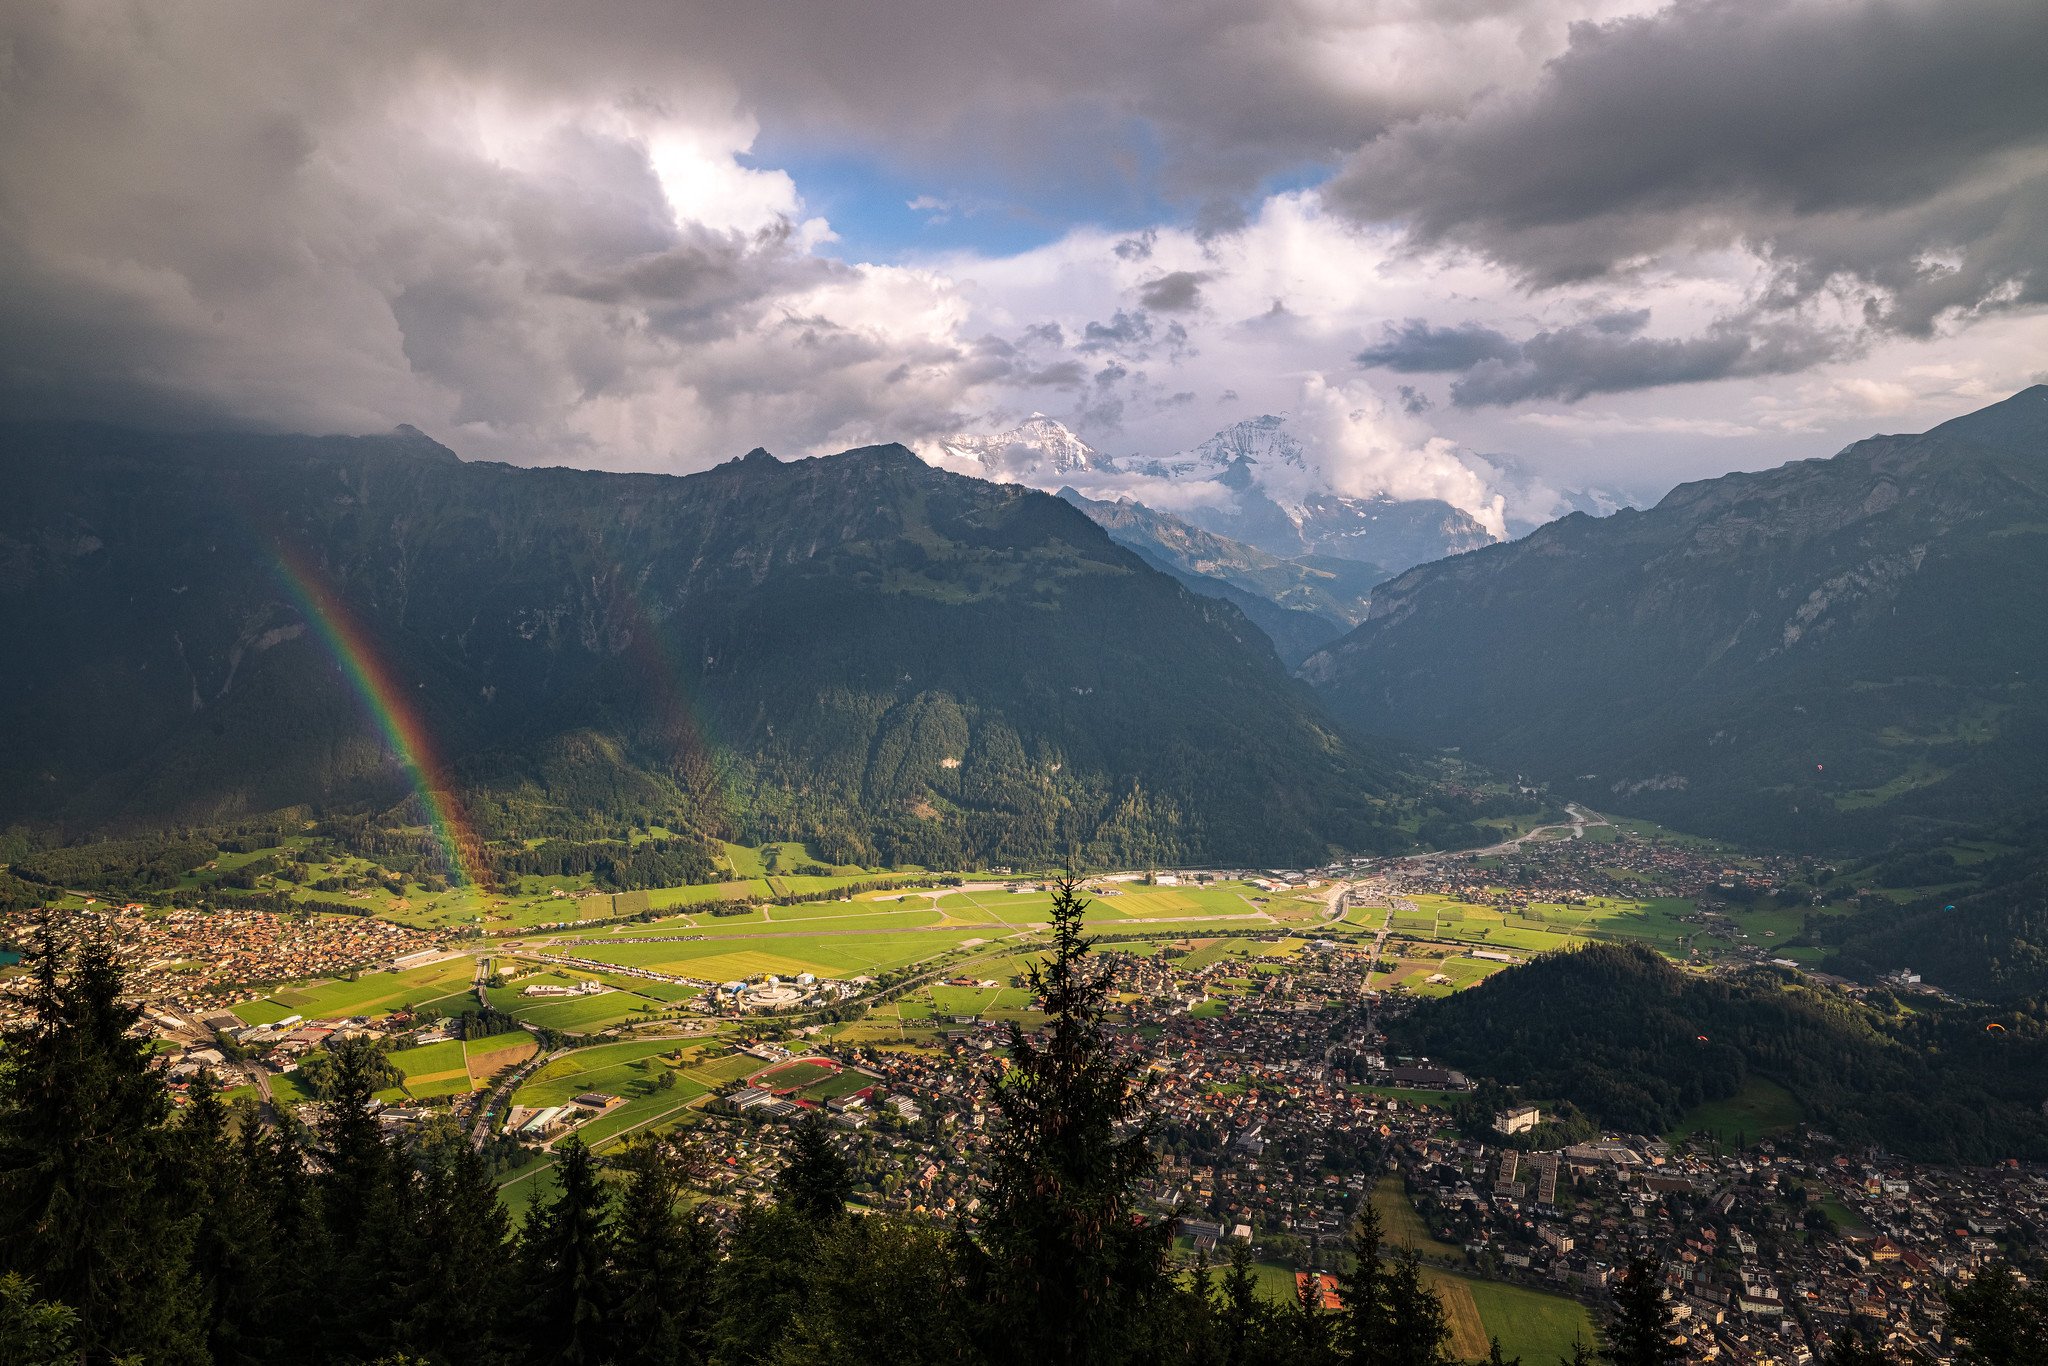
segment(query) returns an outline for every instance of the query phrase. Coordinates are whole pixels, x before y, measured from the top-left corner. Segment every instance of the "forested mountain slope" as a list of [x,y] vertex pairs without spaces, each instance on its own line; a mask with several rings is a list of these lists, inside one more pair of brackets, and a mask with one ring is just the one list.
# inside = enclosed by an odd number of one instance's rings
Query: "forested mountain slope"
[[[934,863],[1042,858],[1302,860],[1384,839],[1374,795],[1399,782],[1389,765],[1341,735],[1234,607],[1195,595],[1137,561],[1079,512],[1051,496],[940,473],[894,445],[783,464],[761,451],[687,478],[469,464],[409,428],[389,438],[163,436],[89,427],[17,427],[0,432],[0,622],[18,647],[0,660],[0,817],[135,826],[308,804],[371,809],[408,790],[377,716],[410,710],[487,838],[539,833],[592,815],[661,819],[686,830],[821,840],[827,857]],[[336,603],[359,650],[328,641],[318,601]]]
[[1656,1135],[1703,1102],[1735,1096],[1752,1073],[1779,1082],[1799,1096],[1812,1123],[1848,1143],[1875,1142],[1920,1160],[1981,1162],[2048,1155],[2048,1122],[2040,1109],[2048,1081],[2042,1046],[2048,1039],[2048,1006],[2036,1000],[1992,1012],[1944,1006],[1890,1014],[1768,967],[1738,978],[1705,978],[1680,972],[1646,946],[1595,944],[1579,951],[1549,954],[1444,999],[1423,1002],[1389,1031],[1403,1047],[1524,1090],[1531,1098],[1571,1101],[1613,1128]]
[[1377,588],[1368,620],[1300,669],[1340,717],[1403,741],[1462,747],[1466,756],[1552,780],[1555,790],[1606,807],[1706,832],[1780,845],[1865,848],[1973,825],[2040,801],[2048,785],[2048,386],[2041,386],[1919,436],[1873,436],[1829,458],[1683,485],[1649,511],[1566,517],[1520,540],[1418,567]]

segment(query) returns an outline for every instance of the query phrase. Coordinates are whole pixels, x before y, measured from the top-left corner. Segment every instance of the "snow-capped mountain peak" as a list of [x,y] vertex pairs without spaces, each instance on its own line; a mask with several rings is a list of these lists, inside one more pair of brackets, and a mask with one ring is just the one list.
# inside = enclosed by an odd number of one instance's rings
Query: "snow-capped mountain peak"
[[1192,448],[1162,459],[1131,456],[1118,461],[1095,450],[1058,420],[1036,412],[1013,429],[991,436],[957,435],[936,440],[926,458],[957,473],[1051,490],[1070,483],[1088,498],[1112,500],[1135,493],[1141,503],[1169,510],[1193,525],[1284,558],[1312,554],[1373,563],[1391,570],[1491,543],[1496,537],[1464,510],[1436,498],[1401,499],[1384,492],[1358,497],[1337,493],[1309,447],[1290,430],[1287,416],[1267,414],[1237,422]]
[[943,438],[937,443],[943,456],[979,463],[988,469],[991,477],[1004,477],[1030,483],[1037,477],[1064,476],[1075,471],[1114,471],[1114,461],[1100,454],[1058,420],[1036,412],[1012,429],[992,436],[956,435]]

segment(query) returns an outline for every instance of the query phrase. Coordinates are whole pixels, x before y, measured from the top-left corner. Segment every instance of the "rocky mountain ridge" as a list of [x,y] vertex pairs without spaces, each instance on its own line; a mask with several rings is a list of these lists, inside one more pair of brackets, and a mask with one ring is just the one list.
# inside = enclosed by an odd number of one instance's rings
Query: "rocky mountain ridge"
[[1462,748],[1473,757],[1552,779],[1579,798],[1688,827],[1783,843],[1878,842],[1957,827],[2045,795],[2036,765],[2048,755],[2048,385],[1918,435],[1870,437],[1831,457],[1682,485],[1649,510],[1565,517],[1516,542],[1412,569],[1376,589],[1367,621],[1300,670],[1341,717],[1403,741]]
[[1320,647],[1340,637],[1365,618],[1372,588],[1390,576],[1378,566],[1355,560],[1313,556],[1284,559],[1205,530],[1126,498],[1114,502],[1088,499],[1069,486],[1057,495],[1083,511],[1118,543],[1198,593],[1236,603],[1272,641],[1283,662],[1293,667]]

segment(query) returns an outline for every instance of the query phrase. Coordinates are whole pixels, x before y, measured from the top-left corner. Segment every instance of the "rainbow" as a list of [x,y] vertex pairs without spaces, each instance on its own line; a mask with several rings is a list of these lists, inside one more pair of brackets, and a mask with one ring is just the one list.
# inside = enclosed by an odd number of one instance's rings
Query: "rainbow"
[[405,763],[421,808],[446,861],[469,885],[484,885],[482,843],[462,805],[411,693],[397,680],[366,629],[308,560],[281,541],[272,541],[277,580],[332,655],[384,737],[387,747]]

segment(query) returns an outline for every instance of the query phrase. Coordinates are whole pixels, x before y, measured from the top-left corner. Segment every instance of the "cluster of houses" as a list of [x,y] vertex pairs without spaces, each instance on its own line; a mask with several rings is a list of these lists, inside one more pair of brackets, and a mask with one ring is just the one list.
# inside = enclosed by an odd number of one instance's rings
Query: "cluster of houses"
[[[123,968],[128,993],[176,1012],[215,1009],[256,998],[262,991],[253,984],[343,975],[437,948],[437,938],[401,925],[356,915],[290,915],[240,909],[153,911],[138,905],[104,905],[65,914],[54,921],[59,945],[68,950],[95,938],[112,946]],[[37,935],[37,911],[0,913],[0,941],[28,943]],[[0,992],[0,1025],[19,1023],[21,1006],[17,997]]]
[[[1499,868],[1480,868],[1456,858],[1440,858],[1421,863],[1385,865],[1376,870],[1402,890],[1457,897],[1470,903],[1513,909],[1535,904],[1577,904],[1626,892],[1638,896],[1716,899],[1716,893],[1773,891],[1802,876],[1827,875],[1834,869],[1809,859],[1767,855],[1732,868],[1723,854],[1695,846],[1661,843],[1621,832],[1613,841],[1571,840],[1531,842],[1504,856]],[[1632,876],[1619,880],[1609,870]]]

